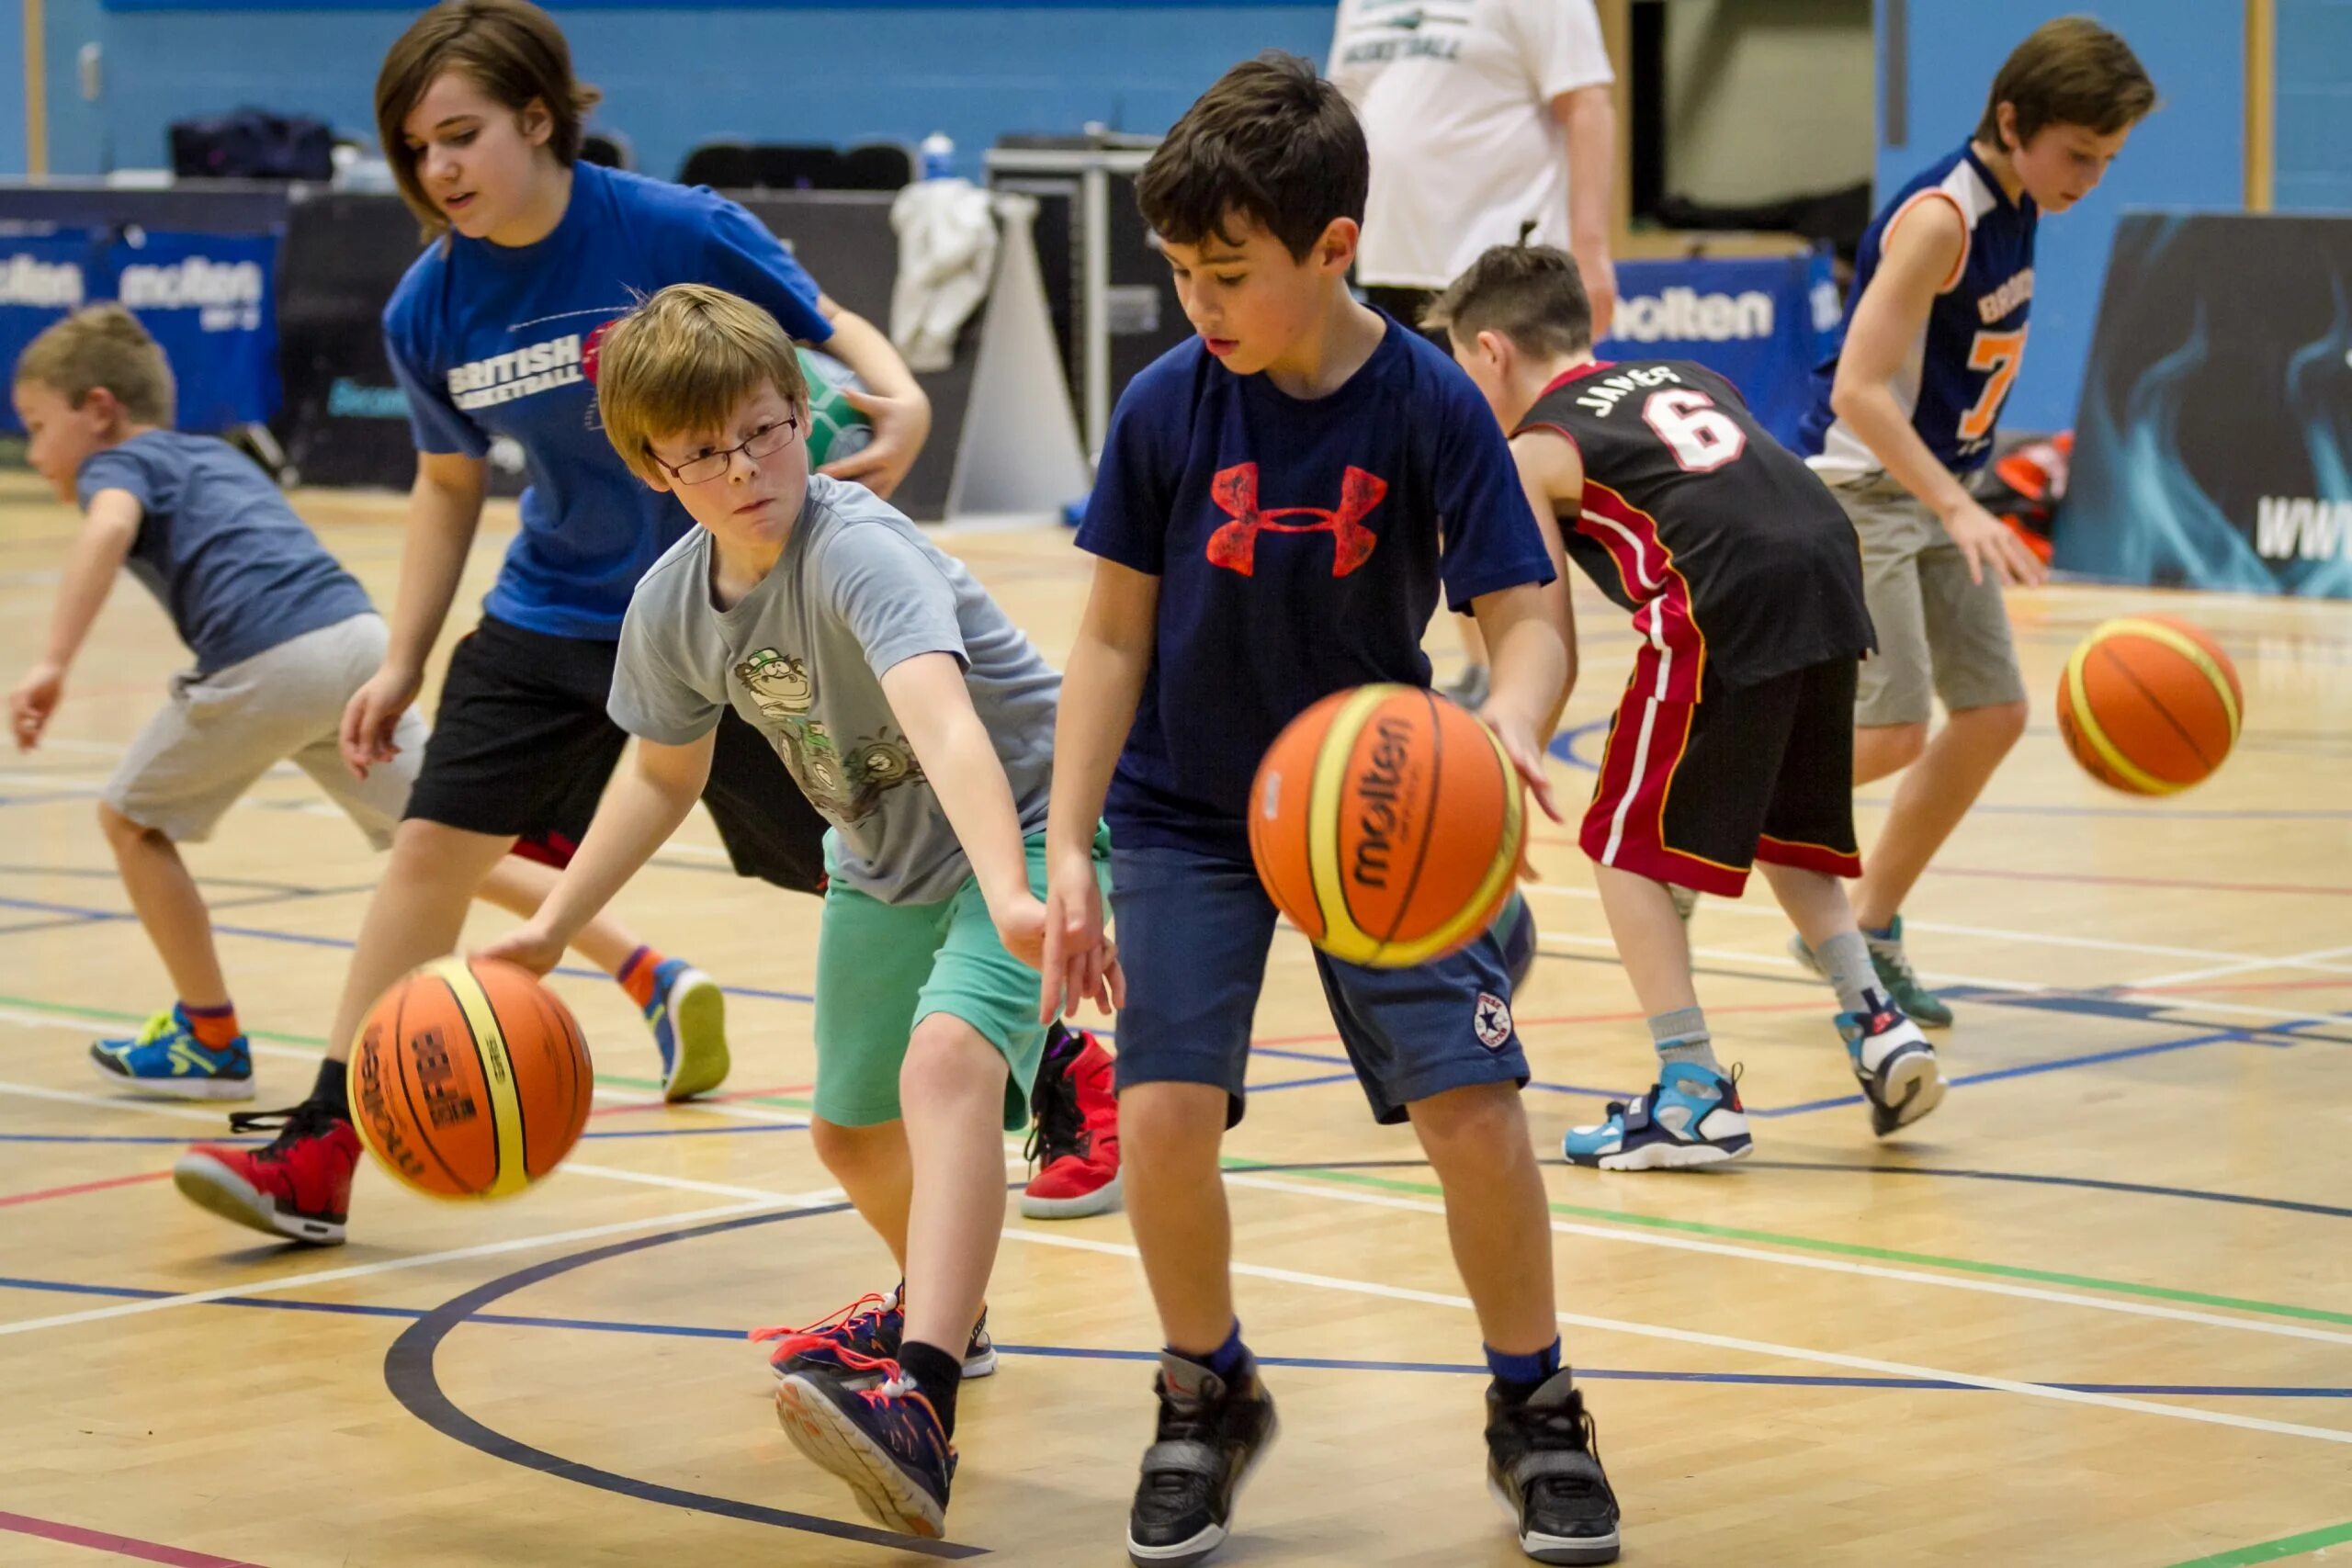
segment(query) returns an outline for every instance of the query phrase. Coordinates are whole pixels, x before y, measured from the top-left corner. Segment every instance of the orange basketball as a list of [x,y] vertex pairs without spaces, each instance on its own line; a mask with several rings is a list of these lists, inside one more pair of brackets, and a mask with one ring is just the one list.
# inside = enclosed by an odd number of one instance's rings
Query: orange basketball
[[1521,785],[1493,732],[1471,715],[1432,692],[1398,684],[1377,684],[1333,694],[1305,710],[1285,728],[1259,765],[1249,805],[1249,838],[1257,872],[1275,905],[1323,951],[1345,962],[1403,968],[1465,946],[1491,924],[1512,887],[1523,834]]
[[418,1190],[439,1198],[501,1197],[516,1192],[552,1169],[579,1140],[590,1109],[594,1071],[581,1030],[568,1008],[524,969],[496,961],[468,963],[451,957],[424,966],[389,988],[365,1019],[349,1066],[348,1089],[354,1124],[367,1146],[395,1177]]
[[2206,779],[2227,756],[2240,730],[2244,710],[2243,688],[2229,657],[2199,628],[2168,616],[2115,618],[2098,626],[2074,652],[2060,681],[2057,707],[2060,734],[2077,762],[2099,782],[2130,794],[2172,794]]

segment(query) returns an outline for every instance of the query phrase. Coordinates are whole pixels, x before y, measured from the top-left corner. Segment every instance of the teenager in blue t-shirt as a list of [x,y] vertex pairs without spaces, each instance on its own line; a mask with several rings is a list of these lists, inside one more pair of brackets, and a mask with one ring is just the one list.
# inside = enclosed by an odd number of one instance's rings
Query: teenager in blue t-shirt
[[[205,1188],[245,1200],[207,1206],[265,1230],[288,1214],[330,1220],[339,1240],[358,1145],[348,1122],[345,1062],[367,1007],[399,976],[455,948],[469,896],[517,839],[550,843],[560,856],[580,840],[628,738],[605,715],[622,617],[639,576],[693,525],[674,500],[639,485],[597,428],[593,387],[599,333],[640,299],[675,282],[717,284],[764,306],[797,340],[827,344],[872,390],[853,399],[876,426],[871,446],[825,470],[886,491],[903,477],[928,431],[928,402],[884,334],[828,299],[780,243],[739,206],[714,196],[576,162],[583,117],[597,95],[573,79],[568,46],[550,17],[526,0],[445,0],[413,22],[388,54],[376,86],[379,135],[406,201],[436,237],[401,282],[384,315],[388,354],[407,395],[419,456],[400,587],[382,668],[352,698],[341,727],[345,760],[357,773],[386,762],[456,589],[481,512],[491,444],[505,438],[522,449],[529,478],[520,525],[479,625],[454,651],[423,766],[349,968],[316,1088],[266,1149],[204,1146],[186,1156],[207,1170]],[[821,886],[824,825],[764,739],[736,719],[721,722],[707,802],[739,872],[798,890]],[[721,996],[707,977],[649,951],[632,967],[638,998],[657,1023],[670,1094],[714,1087],[727,1070]]]
[[[1157,1439],[1145,1454],[1126,1541],[1135,1562],[1198,1562],[1226,1536],[1235,1494],[1274,1435],[1273,1408],[1234,1316],[1217,1155],[1224,1129],[1242,1113],[1249,1036],[1277,919],[1247,852],[1245,809],[1253,770],[1283,725],[1322,696],[1370,682],[1429,684],[1421,638],[1441,597],[1479,617],[1494,657],[1484,716],[1542,800],[1542,750],[1570,676],[1557,545],[1537,523],[1499,428],[1465,375],[1425,338],[1353,300],[1347,288],[1369,177],[1364,137],[1345,100],[1304,61],[1272,54],[1233,69],[1177,123],[1142,174],[1137,191],[1198,336],[1156,361],[1123,394],[1078,543],[1097,557],[1091,597],[1064,681],[1048,832],[1047,1004],[1123,992],[1117,1067],[1126,1203],[1164,1329]],[[1457,1258],[1488,1345],[1488,1469],[1526,1550],[1555,1562],[1603,1562],[1616,1556],[1616,1507],[1589,1442],[1589,1420],[1559,1356],[1544,1190],[1518,1097],[1530,1073],[1510,1019],[1510,981],[1501,941],[1492,931],[1456,954],[1408,969],[1376,970],[1315,956],[1327,1000],[1379,1122],[1410,1121],[1444,1189]],[[1117,948],[1104,940],[1100,897],[1077,878],[1107,795]]]

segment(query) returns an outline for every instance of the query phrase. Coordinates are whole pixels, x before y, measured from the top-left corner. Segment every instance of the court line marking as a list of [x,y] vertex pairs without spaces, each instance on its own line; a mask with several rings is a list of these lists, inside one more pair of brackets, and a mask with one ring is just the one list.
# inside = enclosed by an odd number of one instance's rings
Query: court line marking
[[171,1175],[170,1171],[147,1171],[138,1173],[0,1196],[0,1208],[15,1206],[129,1186],[162,1179]]
[[34,1319],[0,1323],[0,1337],[135,1315],[239,1296],[270,1293],[314,1285],[337,1282],[477,1258],[491,1257],[671,1225],[739,1215],[763,1209],[814,1208],[826,1200],[820,1195],[769,1194],[763,1197],[705,1209],[520,1237],[332,1269],[311,1271]]
[[2340,1524],[2172,1564],[2169,1568],[2243,1568],[2323,1551],[2352,1540],[2352,1520]]
[[2270,968],[2312,968],[2333,967],[2304,961],[2322,960],[2352,954],[2352,947],[2335,947],[2299,955],[2295,958],[2273,962],[2254,960],[2199,970],[2186,971],[2138,980],[2132,983],[2143,989],[2181,985]]
[[[1622,1224],[1579,1224],[1555,1218],[1550,1224],[1554,1233],[2053,1303],[2267,1335],[2352,1346],[2352,1334],[2034,1287],[1732,1245],[1686,1236],[1655,1235]],[[1903,1253],[1863,1246],[1645,1216],[1630,1216],[1627,1224],[1652,1223],[1821,1250],[1850,1251],[1965,1271],[2045,1277],[2044,1271]],[[1442,1201],[1377,1192],[1339,1190],[1329,1185],[1249,1175],[1245,1168],[1225,1172],[1227,1184],[1443,1217]],[[2352,1316],[2286,1304],[2211,1297],[2160,1287],[2066,1275],[2056,1277],[2128,1294],[2162,1293],[2168,1297],[2227,1302],[2245,1309],[2352,1325]],[[1430,1191],[1426,1184],[1336,1172],[1323,1182],[1349,1182],[1414,1192]],[[1602,1212],[1573,1205],[1552,1203],[1553,1211],[1589,1214]]]
[[[1685,1329],[1560,1312],[1555,1320],[1568,1326],[1833,1366],[1897,1377],[1934,1379],[2030,1398],[2104,1408],[2352,1446],[2352,1431],[2312,1427],[2219,1411],[2209,1411],[1993,1376],[1945,1371],[1912,1364]],[[1465,1296],[1236,1261],[1229,1266],[1235,1275],[1373,1297],[1475,1312],[1474,1303]],[[1080,1237],[1049,1235],[1010,1225],[1003,1234],[1007,1239],[1140,1261],[1136,1247]]]
[[68,1523],[0,1510],[0,1530],[178,1568],[263,1568],[245,1560],[220,1556]]

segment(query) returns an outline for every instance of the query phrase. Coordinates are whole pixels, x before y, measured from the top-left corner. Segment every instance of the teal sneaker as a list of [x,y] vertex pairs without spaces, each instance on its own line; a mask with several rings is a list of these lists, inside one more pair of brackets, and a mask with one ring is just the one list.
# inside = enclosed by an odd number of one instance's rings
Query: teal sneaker
[[1737,1160],[1749,1153],[1753,1145],[1736,1077],[1689,1062],[1665,1065],[1658,1083],[1634,1103],[1611,1102],[1604,1122],[1573,1129],[1564,1138],[1563,1154],[1573,1164],[1611,1170],[1684,1168]]
[[673,1103],[715,1089],[727,1079],[731,1065],[725,1032],[724,993],[711,977],[680,959],[668,959],[656,967],[653,997],[642,1010],[660,1051],[664,1100]]
[[243,1101],[254,1097],[254,1077],[249,1041],[241,1033],[224,1049],[215,1050],[199,1043],[182,1008],[176,1002],[169,1010],[153,1015],[134,1037],[94,1041],[90,1055],[100,1077],[114,1086],[164,1098]]
[[[1899,916],[1893,920],[1884,937],[1862,931],[1881,987],[1909,1020],[1924,1027],[1942,1029],[1952,1025],[1953,1014],[1950,1007],[1924,986],[1910,964],[1903,943],[1903,922]],[[1796,963],[1826,980],[1827,975],[1801,936],[1792,936],[1788,950]]]

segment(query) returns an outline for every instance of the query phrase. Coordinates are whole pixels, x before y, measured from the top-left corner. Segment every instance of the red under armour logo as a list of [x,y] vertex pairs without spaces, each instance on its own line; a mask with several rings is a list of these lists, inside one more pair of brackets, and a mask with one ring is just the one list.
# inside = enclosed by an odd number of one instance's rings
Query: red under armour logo
[[[1363,565],[1374,551],[1379,536],[1363,522],[1383,499],[1389,486],[1385,479],[1353,466],[1345,468],[1339,509],[1295,507],[1261,510],[1258,499],[1258,465],[1251,461],[1220,471],[1213,478],[1212,499],[1233,520],[1216,528],[1206,544],[1209,562],[1246,576],[1253,575],[1256,543],[1261,532],[1330,534],[1334,547],[1332,577],[1345,577]],[[1291,516],[1314,519],[1301,524],[1278,521]]]

